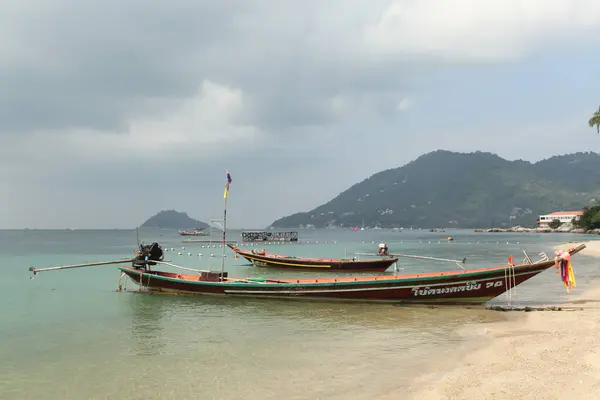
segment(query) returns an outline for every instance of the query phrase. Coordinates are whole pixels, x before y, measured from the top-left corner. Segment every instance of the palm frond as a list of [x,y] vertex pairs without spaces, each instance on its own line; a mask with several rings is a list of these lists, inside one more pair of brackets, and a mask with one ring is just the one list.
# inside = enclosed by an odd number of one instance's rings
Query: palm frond
[[600,106],[599,106],[597,111],[594,112],[594,113],[588,122],[590,127],[596,127],[597,129],[597,133],[600,134]]

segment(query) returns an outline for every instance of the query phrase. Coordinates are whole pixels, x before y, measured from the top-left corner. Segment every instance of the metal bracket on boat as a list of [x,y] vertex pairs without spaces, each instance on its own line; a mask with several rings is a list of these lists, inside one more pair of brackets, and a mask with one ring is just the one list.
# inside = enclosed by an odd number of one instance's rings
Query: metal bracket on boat
[[549,260],[549,258],[545,252],[540,252],[542,253],[538,253],[538,257],[539,256],[542,258],[537,262],[544,262]]
[[527,264],[530,265],[534,263],[532,261],[525,249],[522,249],[523,252],[525,256],[525,258],[523,262],[525,264]]

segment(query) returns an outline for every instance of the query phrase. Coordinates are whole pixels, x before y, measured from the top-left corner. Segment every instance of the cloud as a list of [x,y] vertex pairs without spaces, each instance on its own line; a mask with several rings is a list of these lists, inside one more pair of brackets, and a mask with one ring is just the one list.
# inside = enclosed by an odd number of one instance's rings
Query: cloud
[[366,38],[376,53],[391,54],[409,54],[427,56],[455,61],[502,61],[524,56],[540,47],[569,44],[574,40],[598,41],[592,37],[600,33],[600,3],[593,0],[485,0],[457,0],[450,2],[442,0],[394,0],[385,10],[379,20],[366,28]]
[[399,102],[397,107],[399,111],[406,111],[412,107],[413,106],[413,102],[412,100],[408,98],[404,98]]
[[249,0],[225,3],[181,0],[148,2],[133,1],[10,0],[0,14],[0,124],[0,190],[7,194],[11,205],[0,212],[0,227],[133,226],[162,208],[177,207],[198,217],[220,213],[224,168],[229,168],[233,174],[232,205],[239,201],[231,224],[261,226],[280,216],[317,205],[377,170],[396,166],[440,145],[469,150],[477,144],[482,150],[516,152],[503,136],[538,143],[544,131],[572,130],[576,119],[598,91],[597,82],[587,77],[600,37],[600,6],[588,0],[511,1],[374,0],[368,3],[352,0],[290,2]]
[[178,103],[168,108],[172,111],[156,117],[134,118],[128,122],[123,132],[116,132],[98,137],[95,132],[76,130],[70,133],[70,143],[78,148],[87,150],[86,157],[92,157],[98,153],[102,154],[110,151],[113,155],[121,151],[125,155],[135,152],[156,154],[186,151],[189,147],[210,150],[215,144],[228,145],[248,145],[253,141],[260,140],[261,131],[257,128],[243,123],[245,110],[244,105],[244,93],[240,90],[204,80],[196,96],[179,100],[166,100],[167,103]]

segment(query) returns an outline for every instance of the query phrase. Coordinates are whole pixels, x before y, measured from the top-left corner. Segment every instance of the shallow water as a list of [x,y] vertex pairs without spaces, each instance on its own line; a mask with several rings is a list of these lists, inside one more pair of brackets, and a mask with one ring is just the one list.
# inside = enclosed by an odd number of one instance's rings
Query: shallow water
[[[115,292],[119,272],[112,266],[43,273],[31,281],[28,266],[39,267],[114,259],[130,256],[136,240],[134,231],[0,231],[3,277],[0,286],[0,392],[2,399],[76,398],[179,399],[372,398],[395,389],[410,381],[434,354],[457,345],[463,339],[458,330],[468,324],[501,320],[504,315],[482,309],[405,307],[375,304],[304,302],[178,296]],[[393,251],[447,258],[468,258],[467,268],[504,264],[511,253],[520,261],[524,246],[534,260],[542,250],[552,257],[554,243],[572,240],[591,240],[588,236],[520,234],[477,234],[450,230],[446,233],[314,230],[300,232],[302,244],[259,245],[269,251],[293,255],[332,256],[374,251],[379,240],[385,240]],[[165,247],[176,249],[165,257],[180,265],[198,268],[220,268],[220,248],[186,243],[173,231],[141,231],[143,241],[159,240]],[[519,305],[559,303],[567,298],[563,285],[552,269],[517,287],[512,300]],[[306,276],[305,272],[279,272],[248,266],[228,254],[225,267],[232,276]],[[573,260],[580,292],[598,273],[590,257],[578,256]],[[400,260],[405,272],[445,270],[457,267],[453,264],[404,259]],[[449,234],[457,239],[452,242],[438,240]],[[239,239],[239,233],[231,232],[229,238]],[[507,303],[502,296],[492,303]]]

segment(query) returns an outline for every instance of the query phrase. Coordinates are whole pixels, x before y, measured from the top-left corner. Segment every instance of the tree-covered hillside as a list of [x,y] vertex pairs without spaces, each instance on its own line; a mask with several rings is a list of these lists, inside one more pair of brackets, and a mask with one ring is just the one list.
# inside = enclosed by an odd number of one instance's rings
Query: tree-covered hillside
[[209,225],[203,222],[190,218],[187,213],[174,210],[163,210],[150,218],[139,227],[174,229],[184,229],[207,228]]
[[439,150],[424,155],[401,167],[380,172],[351,187],[327,203],[305,213],[297,213],[273,222],[272,226],[278,228],[293,228],[309,225],[320,227],[335,226],[342,227],[359,226],[364,222],[365,226],[396,227],[420,227],[424,228],[447,227],[471,228],[522,225],[533,225],[538,215],[559,210],[581,209],[600,198],[600,155],[593,153],[579,153],[554,157],[535,163],[523,161],[508,161],[494,154],[481,152],[461,153]]

